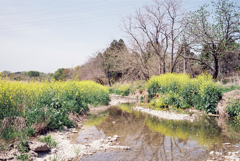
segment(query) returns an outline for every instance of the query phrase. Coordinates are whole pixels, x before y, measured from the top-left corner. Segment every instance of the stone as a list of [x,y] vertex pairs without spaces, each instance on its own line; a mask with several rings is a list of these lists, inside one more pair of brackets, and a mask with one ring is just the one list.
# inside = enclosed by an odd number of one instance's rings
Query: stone
[[216,155],[222,155],[222,153],[220,152],[215,152]]
[[38,153],[34,152],[35,151],[30,150],[28,154],[29,155],[33,157],[38,157]]
[[119,138],[119,136],[117,135],[112,136],[115,138]]
[[230,145],[230,143],[222,143],[225,145]]
[[78,128],[81,128],[82,126],[82,124],[78,124]]
[[63,130],[65,131],[69,131],[70,130],[66,127],[68,126],[63,126]]
[[208,154],[212,155],[215,154],[215,153],[216,152],[212,151]]
[[35,152],[41,152],[50,150],[49,146],[45,143],[37,142],[30,142],[29,140],[28,145],[30,149],[31,150]]
[[108,139],[109,141],[111,138],[111,136],[109,136]]
[[123,146],[123,150],[130,150],[130,147],[125,146],[124,148]]
[[5,157],[5,160],[13,160],[15,158],[12,156],[9,156]]
[[109,140],[112,142],[117,141],[117,138],[114,137]]
[[54,153],[58,152],[58,151],[55,147],[52,151],[52,153]]
[[111,122],[114,124],[115,124],[115,121]]
[[78,133],[78,131],[72,131],[72,133]]

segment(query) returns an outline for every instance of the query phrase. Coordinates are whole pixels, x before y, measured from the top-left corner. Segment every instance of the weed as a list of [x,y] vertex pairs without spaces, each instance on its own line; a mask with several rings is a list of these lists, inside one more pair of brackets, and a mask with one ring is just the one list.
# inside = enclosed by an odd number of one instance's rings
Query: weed
[[30,156],[26,154],[22,154],[18,155],[15,155],[17,159],[21,161],[25,161],[30,158]]
[[202,75],[192,80],[189,75],[179,74],[173,74],[170,73],[159,76],[154,76],[147,82],[147,86],[149,94],[149,98],[152,99],[159,93],[160,97],[155,103],[158,107],[166,107],[171,106],[175,107],[188,108],[193,106],[198,109],[204,110],[208,113],[215,113],[216,105],[220,99],[222,94],[221,89],[219,85],[213,82],[210,75]]
[[21,138],[17,146],[18,151],[21,153],[25,153],[29,152],[29,150],[28,141],[26,139],[22,138]]
[[7,149],[4,143],[1,143],[0,147],[0,151],[3,151]]
[[7,79],[0,78],[0,139],[9,140],[23,136],[29,136],[33,135],[37,132],[40,132],[46,129],[60,129],[64,126],[71,127],[75,125],[68,117],[70,112],[78,113],[80,114],[88,110],[88,103],[94,106],[101,105],[106,105],[110,100],[108,90],[108,88],[91,81],[72,81],[60,82],[52,80],[50,82],[46,81],[40,82],[28,82],[30,83],[11,81]]
[[81,151],[80,148],[74,148],[74,153],[77,155],[79,155],[80,151]]
[[49,160],[52,161],[62,161],[63,160],[59,155],[58,157],[55,153],[52,159],[52,157],[49,157]]
[[45,143],[50,147],[56,147],[57,146],[57,142],[50,136],[52,135],[46,135],[48,136],[41,137],[40,136],[39,141]]

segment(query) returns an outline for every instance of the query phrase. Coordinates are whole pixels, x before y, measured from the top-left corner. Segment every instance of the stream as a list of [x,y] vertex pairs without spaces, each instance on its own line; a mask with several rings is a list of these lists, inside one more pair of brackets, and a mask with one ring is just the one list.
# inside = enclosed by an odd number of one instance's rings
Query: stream
[[94,115],[89,116],[88,121],[84,123],[82,130],[80,130],[78,137],[74,138],[80,143],[87,143],[92,141],[98,139],[110,136],[117,135],[120,137],[118,141],[121,145],[128,146],[132,149],[128,150],[98,152],[80,160],[87,161],[93,160],[95,161],[99,160],[110,161],[115,160],[119,161],[132,160],[167,160],[171,161],[176,160],[181,161],[192,160],[207,160],[213,157],[209,155],[210,151],[215,151],[223,153],[223,155],[227,155],[228,152],[236,151],[240,150],[240,136],[239,134],[240,130],[239,126],[235,125],[233,122],[229,121],[223,124],[220,128],[215,117],[211,117],[205,116],[195,122],[169,120],[159,119],[146,114],[131,110],[132,105],[128,104],[123,104],[117,107],[112,107],[106,111],[99,114],[98,116]]

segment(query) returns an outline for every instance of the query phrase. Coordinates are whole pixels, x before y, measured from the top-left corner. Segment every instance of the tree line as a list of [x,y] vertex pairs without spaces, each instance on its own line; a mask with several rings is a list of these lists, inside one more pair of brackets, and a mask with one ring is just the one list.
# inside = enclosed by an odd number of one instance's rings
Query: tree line
[[240,7],[235,3],[228,0],[222,0],[214,1],[210,4],[205,4],[195,11],[185,13],[182,9],[181,1],[177,0],[154,0],[153,4],[144,6],[136,11],[134,15],[123,18],[121,27],[128,38],[128,46],[121,38],[119,41],[113,40],[108,48],[98,52],[83,65],[78,67],[79,79],[90,79],[110,85],[119,80],[147,80],[153,75],[160,75],[168,72],[175,73],[185,72],[189,74],[193,77],[203,72],[207,72],[211,74],[214,80],[240,68],[240,48],[239,44],[240,34]]
[[[61,68],[51,75],[57,80],[66,80],[70,79],[79,80],[93,80],[99,83],[111,85],[118,81],[148,80],[152,75],[160,75],[166,73],[187,73],[193,77],[202,73],[206,72],[212,75],[213,79],[226,76],[227,74],[240,69],[240,47],[239,43],[240,37],[240,7],[235,3],[228,0],[217,0],[210,3],[212,4],[205,4],[195,11],[188,12],[184,12],[182,8],[182,4],[180,0],[153,0],[152,4],[146,5],[136,10],[135,14],[129,16],[122,19],[122,23],[121,28],[125,33],[128,40],[126,45],[123,39],[113,40],[107,48],[101,51],[98,51],[88,59],[86,63],[80,66],[73,68]],[[31,77],[38,73],[29,72]]]

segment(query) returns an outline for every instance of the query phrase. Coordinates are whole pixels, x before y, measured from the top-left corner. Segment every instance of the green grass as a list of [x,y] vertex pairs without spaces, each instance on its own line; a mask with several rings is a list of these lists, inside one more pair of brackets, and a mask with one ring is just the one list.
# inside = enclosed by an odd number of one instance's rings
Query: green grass
[[48,135],[46,136],[41,137],[40,136],[39,141],[45,143],[50,147],[53,148],[51,147],[56,147],[57,146],[57,142],[50,136],[52,135]]
[[222,93],[224,93],[229,92],[235,90],[240,90],[240,86],[238,85],[233,85],[226,87],[227,86],[223,86],[222,89]]

